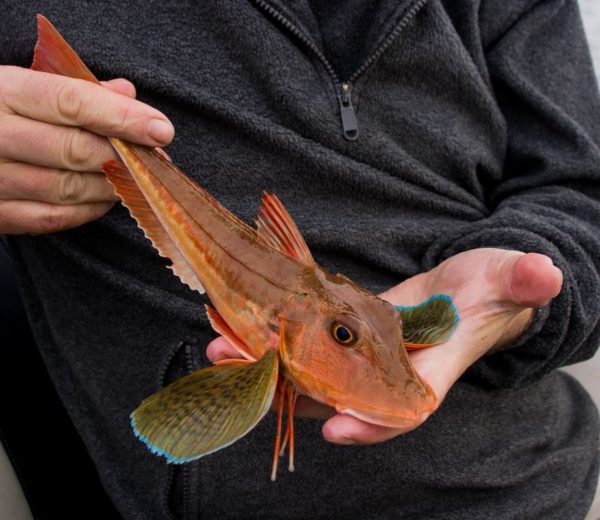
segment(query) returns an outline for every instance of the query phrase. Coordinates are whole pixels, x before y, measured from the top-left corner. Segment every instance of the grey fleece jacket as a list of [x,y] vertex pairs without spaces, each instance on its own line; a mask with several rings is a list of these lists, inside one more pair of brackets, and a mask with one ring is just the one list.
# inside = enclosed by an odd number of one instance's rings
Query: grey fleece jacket
[[[35,37],[35,12],[42,12],[52,20],[101,79],[124,75],[138,86],[139,97],[168,114],[179,133],[168,151],[192,178],[247,222],[254,219],[262,189],[277,193],[295,219],[318,261],[333,272],[340,272],[376,292],[430,268],[454,254],[477,247],[497,247],[548,254],[565,274],[564,288],[519,341],[506,350],[483,358],[456,384],[436,414],[417,430],[377,446],[343,447],[324,443],[317,420],[297,420],[297,473],[281,473],[275,484],[267,479],[274,427],[271,416],[233,446],[186,466],[169,466],[133,437],[127,416],[145,397],[179,375],[207,364],[203,348],[213,336],[202,308],[203,299],[179,283],[120,204],[100,220],[62,234],[8,239],[18,270],[36,340],[59,393],[96,464],[103,483],[124,519],[243,518],[582,519],[591,501],[598,473],[598,415],[589,397],[576,382],[555,368],[591,357],[600,340],[600,102],[575,0],[358,0],[319,2],[310,0],[186,1],[171,3],[147,0],[140,2],[5,2],[0,20],[0,62],[29,66]],[[360,135],[353,142],[344,138],[340,118],[340,83],[347,81]]]

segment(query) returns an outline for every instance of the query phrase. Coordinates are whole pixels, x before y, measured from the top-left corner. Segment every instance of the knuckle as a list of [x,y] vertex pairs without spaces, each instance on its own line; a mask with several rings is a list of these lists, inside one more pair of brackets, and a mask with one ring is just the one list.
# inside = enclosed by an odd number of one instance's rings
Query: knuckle
[[55,198],[60,203],[75,203],[81,200],[85,192],[86,184],[84,174],[73,171],[63,171],[58,175],[55,187]]
[[74,128],[66,131],[62,148],[62,153],[61,162],[68,170],[84,170],[91,166],[96,152],[95,147],[95,141],[89,133],[80,128]]
[[68,80],[60,83],[57,89],[55,98],[56,102],[56,112],[63,118],[70,122],[81,121],[85,104],[84,101],[84,90],[80,84],[71,80]]

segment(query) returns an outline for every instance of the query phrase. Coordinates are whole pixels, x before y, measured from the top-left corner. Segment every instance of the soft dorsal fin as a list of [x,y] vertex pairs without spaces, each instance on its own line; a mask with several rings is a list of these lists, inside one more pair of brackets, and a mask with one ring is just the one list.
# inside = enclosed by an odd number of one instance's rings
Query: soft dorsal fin
[[146,236],[161,256],[170,259],[173,264],[169,267],[178,278],[192,289],[197,291],[201,294],[205,292],[203,287],[198,277],[150,207],[126,166],[120,162],[112,160],[105,162],[102,166],[103,171],[114,188],[122,203],[128,210]]
[[308,247],[296,225],[281,202],[276,195],[263,192],[263,197],[256,222],[258,238],[273,248],[306,265],[313,266],[316,264]]

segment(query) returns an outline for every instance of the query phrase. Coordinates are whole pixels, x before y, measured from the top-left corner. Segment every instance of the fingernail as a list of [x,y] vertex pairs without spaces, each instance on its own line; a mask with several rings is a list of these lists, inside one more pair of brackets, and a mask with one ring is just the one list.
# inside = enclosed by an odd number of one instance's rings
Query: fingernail
[[154,119],[149,122],[147,127],[147,131],[149,136],[156,141],[160,143],[165,144],[169,143],[173,137],[174,131],[173,125],[169,122],[161,119]]

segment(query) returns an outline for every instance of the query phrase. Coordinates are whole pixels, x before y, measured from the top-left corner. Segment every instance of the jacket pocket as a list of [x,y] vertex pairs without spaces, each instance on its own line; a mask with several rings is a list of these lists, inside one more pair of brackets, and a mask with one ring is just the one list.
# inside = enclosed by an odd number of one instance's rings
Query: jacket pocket
[[[162,496],[163,509],[171,520],[196,520],[200,517],[199,506],[199,501],[194,499],[200,491],[199,487],[200,481],[200,469],[198,460],[183,464],[168,464],[168,475]],[[163,387],[186,375],[196,371],[207,365],[207,360],[201,350],[199,342],[194,341],[182,340],[175,344],[167,355],[158,376],[158,386]]]

